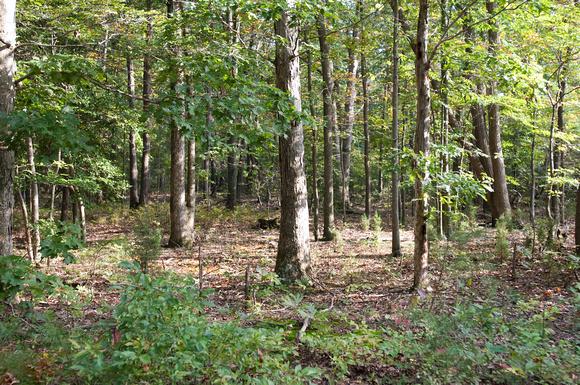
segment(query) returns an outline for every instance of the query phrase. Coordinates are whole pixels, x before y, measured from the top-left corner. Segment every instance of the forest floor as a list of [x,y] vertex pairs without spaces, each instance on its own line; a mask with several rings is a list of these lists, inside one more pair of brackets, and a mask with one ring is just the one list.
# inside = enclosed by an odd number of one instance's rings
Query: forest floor
[[[332,242],[310,242],[313,279],[312,285],[299,287],[299,299],[291,288],[277,284],[273,271],[275,261],[278,233],[277,229],[262,230],[257,225],[257,220],[268,216],[265,211],[244,205],[232,213],[218,208],[210,209],[200,206],[197,215],[198,239],[194,247],[177,249],[163,248],[160,256],[149,264],[149,271],[155,274],[164,271],[201,278],[201,285],[210,291],[209,298],[218,306],[208,309],[207,316],[216,321],[238,319],[248,325],[279,321],[294,328],[304,324],[304,314],[296,311],[291,302],[309,303],[321,312],[330,310],[347,320],[376,328],[392,325],[403,328],[409,324],[408,313],[417,306],[443,314],[451,311],[461,298],[468,298],[475,303],[482,303],[492,298],[495,304],[509,308],[519,297],[545,306],[558,306],[558,312],[550,322],[558,339],[575,340],[577,310],[571,302],[560,300],[573,297],[577,271],[568,267],[568,254],[572,254],[572,240],[564,240],[561,252],[537,252],[533,257],[526,252],[526,233],[521,230],[511,231],[508,238],[509,246],[498,256],[495,230],[467,222],[455,230],[453,240],[431,242],[430,289],[418,295],[409,291],[413,275],[413,231],[405,228],[401,233],[403,257],[396,259],[390,258],[391,234],[382,225],[380,230],[363,229],[360,214],[350,213],[344,222],[338,221],[338,238]],[[133,216],[128,210],[115,207],[107,211],[94,212],[89,219],[87,247],[79,252],[75,263],[66,265],[57,260],[42,268],[45,272],[59,275],[64,282],[74,286],[86,298],[82,313],[72,317],[62,302],[48,300],[38,304],[39,308],[51,309],[67,324],[88,329],[97,322],[110,319],[112,306],[118,303],[120,290],[117,284],[126,272],[118,266],[120,261],[132,258]],[[368,369],[354,369],[341,384],[365,384]],[[150,209],[163,228],[167,228],[166,205],[160,204]],[[317,366],[332,366],[327,357],[313,355],[310,360],[319,361]],[[274,210],[270,215],[274,217],[279,214]]]

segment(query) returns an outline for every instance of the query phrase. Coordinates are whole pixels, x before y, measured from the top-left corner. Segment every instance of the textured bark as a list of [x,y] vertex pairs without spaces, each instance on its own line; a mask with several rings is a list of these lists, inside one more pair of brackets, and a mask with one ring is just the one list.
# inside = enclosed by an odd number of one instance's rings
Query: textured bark
[[[350,189],[351,163],[351,158],[355,112],[355,104],[357,93],[356,83],[359,61],[352,46],[348,48],[348,56],[347,83],[346,87],[344,124],[342,129],[341,150],[342,192],[341,190],[343,204],[345,208],[351,206]],[[358,38],[358,31],[354,28],[352,33],[353,47],[356,43]]]
[[[291,121],[287,135],[279,138],[280,193],[281,207],[280,232],[275,270],[282,279],[292,281],[310,277],[309,226],[306,178],[304,167],[304,149],[302,124],[300,120]],[[275,24],[275,32],[284,42],[278,42],[276,48],[276,84],[278,88],[289,93],[293,100],[296,111],[301,112],[299,56],[298,51],[299,45],[297,28],[288,26],[288,14],[284,11],[280,18]]]
[[[318,241],[319,235],[319,202],[318,179],[318,152],[317,148],[318,140],[318,128],[316,122],[312,125],[312,143],[311,147],[312,165],[312,195],[313,209],[312,207],[313,215],[313,232],[315,241]],[[311,50],[308,50],[307,61],[307,84],[309,100],[309,108],[311,117],[315,117],[314,97],[312,85],[312,54]]]
[[[0,37],[1,41],[0,50],[0,112],[5,113],[12,113],[15,93],[14,82],[13,80],[16,69],[14,58],[14,50],[16,45],[15,0],[2,0],[0,3]],[[14,155],[13,151],[0,142],[0,256],[12,254],[13,247],[12,232],[14,203],[13,182],[13,175]],[[8,127],[0,126],[1,134],[9,134]]]
[[68,220],[68,210],[70,203],[70,190],[68,186],[62,186],[62,190],[60,216],[60,221],[63,222]]
[[236,138],[232,136],[229,141],[230,148],[229,153],[227,159],[227,189],[226,206],[229,210],[233,210],[237,203],[237,190],[238,168],[238,161],[237,146],[238,144]]
[[[428,21],[429,13],[429,0],[420,0],[415,51],[415,69],[417,92],[417,107],[415,141],[415,153],[416,157],[422,156],[426,158],[429,154],[429,132],[431,124],[431,110],[429,69],[430,65],[427,52],[429,27]],[[423,170],[417,170],[419,174],[415,181],[415,197],[416,201],[415,212],[414,241],[414,276],[413,289],[419,289],[427,284],[429,246],[427,237],[428,199],[424,192],[429,176],[428,167]]]
[[[149,201],[150,179],[150,154],[151,146],[149,134],[147,130],[151,129],[152,121],[148,118],[148,127],[142,132],[142,141],[143,146],[141,160],[141,173],[139,195],[139,205],[146,205]],[[143,110],[146,114],[149,109],[150,100],[152,93],[151,59],[149,54],[145,53],[143,60],[143,88],[142,92],[143,98]],[[148,47],[152,43],[153,33],[152,20],[151,16],[147,16],[147,23],[146,42]],[[152,0],[146,0],[146,10],[151,12]]]
[[[501,134],[500,115],[499,105],[495,103],[491,103],[488,107],[489,123],[489,141],[490,151],[493,169],[493,181],[495,205],[498,217],[505,215],[510,215],[511,209],[507,184],[505,167],[503,155]],[[494,55],[499,43],[498,25],[497,20],[493,19],[488,34],[490,55]],[[490,83],[487,91],[490,96],[496,96],[497,81],[493,80]],[[493,1],[487,1],[486,6],[489,14],[496,13],[497,4]]]
[[399,113],[399,32],[398,7],[399,8],[398,0],[393,0],[393,14],[394,22],[393,26],[392,69],[392,135],[393,145],[392,149],[394,156],[394,165],[392,175],[392,182],[391,193],[392,197],[391,206],[392,234],[392,257],[396,258],[401,255],[399,214],[400,186],[399,174],[398,170],[400,165],[399,158],[399,123],[398,119]]
[[[563,153],[561,146],[556,137],[555,131],[561,134],[565,131],[564,112],[564,108],[563,103],[566,90],[566,80],[558,80],[559,88],[556,101],[555,112],[556,127],[554,127],[554,122],[552,122],[550,133],[550,148],[551,168],[550,173],[552,178],[558,176],[558,171],[563,165]],[[560,207],[560,198],[563,194],[559,186],[552,185],[551,189],[553,193],[549,195],[549,202],[551,217],[553,219],[554,227],[554,233],[556,233],[562,218],[562,213]]]
[[[447,57],[442,52],[441,73],[441,85],[440,89],[441,97],[441,143],[444,147],[448,145],[449,129],[449,102],[448,98],[449,76]],[[448,239],[450,236],[450,220],[451,208],[445,201],[449,194],[449,190],[441,191],[442,201],[440,214],[440,235]],[[447,30],[449,22],[448,17],[448,9],[447,0],[441,0],[440,4],[441,8],[441,22],[443,30]],[[443,155],[441,169],[442,173],[446,174],[450,172],[449,157],[447,152]]]
[[[138,185],[137,151],[136,146],[135,130],[131,127],[129,134],[129,171],[128,175],[129,189],[129,204],[130,208],[137,208],[139,204]],[[127,74],[127,91],[129,95],[129,108],[132,110],[135,104],[135,86],[133,62],[130,56],[127,56],[126,60]]]
[[318,20],[318,34],[321,57],[321,68],[324,85],[323,92],[323,108],[325,121],[324,130],[324,182],[323,217],[324,226],[323,231],[323,239],[329,241],[335,238],[334,210],[333,171],[333,144],[332,135],[335,130],[336,122],[336,115],[334,110],[333,93],[334,83],[332,77],[332,64],[329,55],[330,48],[326,38],[327,33],[326,26],[326,21],[322,13]]
[[[185,138],[179,127],[175,118],[170,120],[171,128],[171,159],[170,202],[170,229],[169,246],[173,247],[188,246],[193,242],[193,228],[190,227],[189,210],[187,206],[186,191],[186,171],[185,173],[186,159]],[[184,83],[184,75],[177,69],[177,84],[172,85],[173,92],[177,92]],[[168,17],[173,17],[169,11],[177,8],[173,3],[174,0],[168,0]],[[185,116],[186,106],[182,104],[181,109],[184,118]],[[182,54],[179,49],[175,47],[175,55],[178,56]]]

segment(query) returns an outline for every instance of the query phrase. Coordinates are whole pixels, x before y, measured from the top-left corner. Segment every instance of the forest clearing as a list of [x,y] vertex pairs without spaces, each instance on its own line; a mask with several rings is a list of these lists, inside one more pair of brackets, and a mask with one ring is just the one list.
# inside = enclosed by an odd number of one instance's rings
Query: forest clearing
[[429,384],[578,384],[580,380],[580,97],[580,2],[573,0],[109,0],[0,0],[0,385],[32,384],[156,385],[207,384],[298,385]]

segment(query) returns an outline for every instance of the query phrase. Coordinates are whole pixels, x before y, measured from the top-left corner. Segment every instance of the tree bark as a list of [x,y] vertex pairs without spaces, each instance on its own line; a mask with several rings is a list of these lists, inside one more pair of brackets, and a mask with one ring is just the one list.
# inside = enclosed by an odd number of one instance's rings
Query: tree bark
[[321,57],[321,64],[322,76],[324,84],[323,93],[323,107],[325,120],[324,131],[324,182],[323,217],[324,226],[323,231],[323,239],[329,241],[334,239],[335,235],[334,212],[333,168],[333,144],[332,135],[335,130],[336,122],[335,120],[336,116],[334,109],[333,92],[334,83],[332,77],[332,64],[329,55],[330,48],[326,38],[327,32],[326,25],[326,21],[322,12],[318,20],[318,34]]
[[420,168],[418,162],[419,158],[429,159],[429,132],[431,124],[431,117],[430,82],[429,73],[430,65],[427,52],[429,28],[429,0],[420,0],[416,42],[415,49],[415,69],[417,92],[417,106],[415,142],[415,167],[418,174],[415,180],[415,197],[416,201],[414,235],[414,277],[413,288],[417,290],[425,286],[427,282],[429,247],[427,235],[428,205],[428,198],[424,191],[429,179],[428,165]]
[[576,255],[580,255],[580,186],[578,186],[576,191],[576,195],[575,204],[576,205],[575,212],[575,251]]
[[[151,145],[148,130],[150,130],[152,126],[152,120],[147,118],[147,126],[145,130],[143,130],[142,137],[143,146],[141,160],[141,173],[139,195],[139,205],[146,205],[149,201],[150,179],[150,157]],[[148,113],[152,91],[151,59],[150,55],[146,52],[143,59],[143,88],[142,92],[143,98],[143,112]],[[153,32],[152,19],[149,14],[147,17],[147,23],[146,42],[148,47],[152,44]],[[146,10],[150,13],[152,6],[152,0],[146,0]]]
[[[441,142],[443,146],[448,147],[449,129],[449,103],[448,96],[449,78],[448,61],[444,52],[442,52],[441,71],[441,89],[440,87],[442,108],[441,111]],[[441,198],[443,202],[441,206],[440,219],[440,227],[441,235],[447,239],[450,237],[450,219],[451,209],[447,202],[449,195],[449,190],[441,191]],[[441,22],[443,30],[447,30],[449,22],[448,17],[448,9],[447,0],[441,0]],[[450,172],[449,155],[446,148],[442,161],[442,173],[447,174]]]
[[[306,179],[304,168],[304,157],[303,128],[300,120],[290,121],[290,128],[286,135],[279,138],[280,191],[281,207],[280,232],[275,270],[282,279],[292,281],[310,277],[309,226]],[[288,14],[284,11],[275,25],[275,32],[284,42],[278,41],[276,48],[276,84],[278,88],[289,93],[293,100],[296,112],[301,112],[300,80],[299,57],[298,52],[299,44],[297,27],[289,27]]]
[[352,45],[348,49],[348,61],[347,80],[345,100],[345,119],[343,129],[343,136],[341,139],[341,153],[342,189],[341,190],[343,205],[346,208],[351,206],[350,189],[351,165],[351,158],[355,112],[355,104],[357,93],[356,83],[359,61],[355,53],[354,48],[358,39],[358,32],[356,28],[353,28],[352,35]]
[[[361,40],[363,47],[363,51],[361,54],[361,74],[362,82],[363,104],[363,122],[364,144],[364,152],[363,157],[365,177],[365,214],[368,219],[371,215],[371,185],[370,162],[370,143],[369,120],[369,108],[368,85],[369,81],[367,71],[366,56],[364,52],[366,41],[366,36],[364,28],[361,25]],[[364,4],[363,0],[359,0],[360,12],[362,16]]]
[[[131,126],[129,134],[129,173],[128,178],[130,190],[129,191],[129,205],[132,209],[137,208],[139,204],[138,183],[137,152],[136,145],[135,130]],[[130,56],[127,56],[126,60],[127,72],[127,89],[129,96],[128,104],[130,109],[133,110],[135,103],[135,86],[133,62]]]
[[[2,46],[0,46],[0,113],[12,113],[15,95],[14,80],[14,75],[16,71],[16,67],[14,59],[14,51],[16,44],[16,33],[15,14],[16,0],[2,0],[0,3],[0,38],[2,42]],[[12,254],[13,248],[12,232],[14,203],[13,178],[14,152],[5,145],[4,143],[0,142],[0,256]],[[9,127],[0,127],[2,134],[8,134]]]
[[[312,207],[313,215],[313,232],[315,241],[318,241],[319,235],[319,202],[318,179],[318,151],[317,147],[318,141],[318,128],[317,123],[315,120],[312,126],[312,144],[311,148],[312,164],[312,193],[313,209]],[[315,115],[314,98],[312,83],[312,54],[311,50],[308,50],[307,59],[307,84],[309,100],[309,108],[311,117],[314,119]]]
[[399,169],[400,165],[399,158],[399,121],[398,119],[399,113],[399,26],[398,11],[399,7],[398,0],[393,0],[393,16],[394,20],[393,29],[392,66],[392,138],[393,142],[392,149],[394,156],[394,165],[392,173],[392,194],[391,209],[392,231],[392,257],[397,258],[401,256],[400,234],[399,211],[400,190]]
[[[492,103],[488,106],[489,124],[489,142],[490,152],[493,169],[493,180],[495,204],[497,210],[498,218],[504,215],[510,215],[511,209],[507,185],[506,174],[502,146],[500,118],[500,112],[498,103]],[[499,44],[499,35],[498,30],[499,26],[497,21],[493,21],[488,32],[489,46],[490,54],[495,56],[496,49]],[[490,83],[487,91],[490,96],[496,96],[497,81],[493,79]],[[496,13],[497,4],[494,0],[485,2],[489,14]]]

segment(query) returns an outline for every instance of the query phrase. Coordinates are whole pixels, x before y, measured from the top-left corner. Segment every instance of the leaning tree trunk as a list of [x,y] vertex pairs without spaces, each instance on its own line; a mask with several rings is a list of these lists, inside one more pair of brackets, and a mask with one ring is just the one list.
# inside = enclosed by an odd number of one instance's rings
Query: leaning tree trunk
[[[507,185],[505,166],[503,157],[499,105],[496,103],[492,103],[488,106],[489,122],[489,142],[490,152],[493,169],[493,180],[495,204],[497,211],[498,217],[505,215],[510,215],[511,209]],[[499,43],[498,23],[496,21],[491,24],[488,34],[490,54],[495,56],[496,50]],[[492,97],[496,95],[497,81],[492,79],[487,90],[488,94]],[[487,1],[486,6],[489,14],[494,14],[498,4],[493,1]]]
[[393,0],[393,15],[394,19],[393,30],[392,65],[392,84],[392,141],[393,139],[392,149],[394,156],[394,165],[392,173],[392,195],[391,208],[392,230],[392,257],[396,258],[401,255],[400,234],[399,211],[399,195],[400,191],[399,170],[399,124],[398,120],[399,112],[399,47],[398,43],[399,29],[398,11],[399,7],[398,0]]
[[[129,171],[128,175],[129,187],[129,205],[132,209],[137,208],[139,204],[138,183],[137,153],[136,144],[136,136],[135,129],[131,126],[129,134]],[[129,108],[132,110],[135,104],[135,87],[133,63],[131,57],[127,56],[126,62],[127,68],[127,89],[129,96]]]
[[333,98],[333,89],[334,85],[332,77],[332,64],[329,55],[330,48],[326,38],[327,36],[326,21],[323,14],[320,14],[318,22],[318,33],[321,57],[321,68],[324,85],[323,92],[323,107],[325,120],[324,131],[324,184],[323,215],[324,219],[323,238],[328,241],[333,240],[335,236],[334,221],[334,202],[333,179],[333,145],[332,136],[336,125]]
[[429,132],[431,124],[429,62],[427,51],[428,43],[428,34],[429,0],[420,0],[416,42],[415,49],[415,71],[417,91],[417,108],[415,140],[415,168],[419,174],[415,179],[415,196],[416,202],[414,236],[414,276],[413,289],[421,289],[426,283],[427,279],[428,257],[429,253],[427,233],[428,207],[428,198],[424,191],[429,179],[428,165],[418,166],[419,156],[428,160],[429,152]]
[[[11,113],[13,109],[15,91],[13,78],[16,70],[14,58],[14,50],[16,45],[15,0],[1,0],[0,6],[0,113]],[[12,226],[14,205],[13,182],[13,176],[14,154],[4,143],[0,142],[0,255],[8,255],[12,253],[13,246],[12,235]],[[0,126],[0,130],[2,134],[9,134],[7,126]]]
[[[280,192],[281,208],[280,231],[275,271],[282,279],[293,281],[310,277],[309,226],[306,179],[304,168],[304,141],[302,124],[299,119],[291,121],[287,135],[279,137]],[[301,112],[299,56],[298,52],[299,44],[297,27],[290,27],[287,13],[283,12],[279,19],[275,24],[275,31],[282,41],[278,41],[276,48],[276,84],[278,88],[289,93],[293,101],[296,112]]]
[[[152,125],[152,120],[147,117],[147,126],[142,135],[142,145],[143,145],[141,161],[141,175],[139,193],[139,205],[146,205],[149,200],[150,178],[150,157],[151,145],[148,131]],[[148,111],[152,94],[151,58],[149,54],[145,53],[143,60],[143,88],[142,92],[143,98],[143,110],[146,115]],[[148,48],[152,43],[153,33],[152,18],[148,14],[147,21],[146,42]],[[150,13],[152,6],[152,0],[146,0],[146,10]]]

